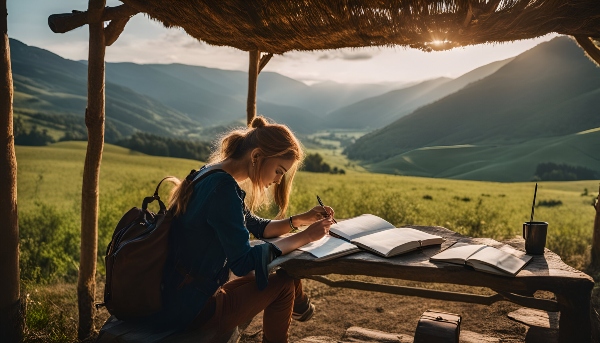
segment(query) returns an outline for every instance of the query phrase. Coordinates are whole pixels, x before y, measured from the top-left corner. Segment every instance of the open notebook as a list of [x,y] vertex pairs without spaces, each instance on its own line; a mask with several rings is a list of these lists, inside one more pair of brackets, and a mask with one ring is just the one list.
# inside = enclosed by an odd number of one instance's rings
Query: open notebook
[[377,216],[369,214],[363,215],[339,222],[331,226],[330,233],[378,255],[386,257],[390,257],[431,245],[437,245],[443,243],[444,239],[439,236],[433,235],[411,228],[396,228],[392,224]]
[[476,245],[465,243],[457,243],[451,247],[431,257],[429,261],[438,262],[445,262],[471,266],[476,270],[499,275],[510,276],[515,276],[533,257],[522,252],[508,247],[503,247],[502,250],[486,245]]
[[[410,228],[396,228],[390,223],[379,217],[369,214],[365,214],[351,219],[340,221],[330,227],[330,234],[297,249],[308,252],[314,256],[320,261],[328,260],[360,251],[359,247],[385,257],[390,257],[426,246],[440,244],[445,240],[441,237]],[[290,235],[290,234],[279,237],[262,240],[276,245],[278,241]]]
[[[360,251],[360,250],[357,246],[342,239],[327,235],[318,240],[307,244],[297,249],[299,250],[305,251],[315,256],[317,261],[324,261],[328,260]],[[278,241],[293,234],[288,234],[275,238],[261,239],[264,241],[272,243],[276,245]]]

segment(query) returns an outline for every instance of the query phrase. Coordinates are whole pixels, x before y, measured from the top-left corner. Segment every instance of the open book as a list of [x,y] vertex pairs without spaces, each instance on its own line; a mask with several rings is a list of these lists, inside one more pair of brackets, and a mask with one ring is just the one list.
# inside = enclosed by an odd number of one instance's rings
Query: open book
[[[338,238],[328,235],[327,235],[318,240],[307,244],[297,249],[300,250],[305,251],[316,257],[316,261],[324,261],[360,251],[360,249],[355,245]],[[293,234],[287,234],[276,238],[262,239],[263,240],[277,245],[277,241],[278,241]]]
[[411,228],[395,228],[392,224],[377,216],[369,214],[363,215],[339,222],[331,226],[330,233],[376,254],[386,257],[390,257],[431,245],[437,245],[443,243],[444,239],[439,236],[433,235]]
[[476,270],[499,275],[510,276],[515,276],[533,257],[522,252],[508,247],[503,247],[502,250],[485,245],[475,245],[464,243],[456,243],[455,245],[431,257],[429,261],[438,262],[445,262],[471,266]]

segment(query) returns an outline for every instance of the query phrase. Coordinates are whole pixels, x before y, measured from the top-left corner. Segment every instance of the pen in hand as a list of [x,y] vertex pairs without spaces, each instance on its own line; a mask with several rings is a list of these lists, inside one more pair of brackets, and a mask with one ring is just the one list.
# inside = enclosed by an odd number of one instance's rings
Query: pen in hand
[[[327,214],[329,216],[328,212],[326,210],[322,201],[318,195],[316,196],[319,204]],[[336,225],[337,223],[337,222],[333,217],[332,220]]]

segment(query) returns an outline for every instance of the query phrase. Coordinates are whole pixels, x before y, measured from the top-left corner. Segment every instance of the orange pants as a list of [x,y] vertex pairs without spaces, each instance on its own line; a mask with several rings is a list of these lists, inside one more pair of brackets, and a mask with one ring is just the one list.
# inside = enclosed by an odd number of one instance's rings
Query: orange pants
[[249,275],[232,280],[223,285],[210,299],[192,324],[191,330],[209,328],[217,331],[217,334],[224,333],[250,320],[264,309],[263,322],[263,343],[283,343],[288,342],[288,334],[294,302],[305,302],[307,297],[303,292],[300,280],[292,278],[284,273],[269,274],[268,285],[262,292],[257,287],[254,275]]

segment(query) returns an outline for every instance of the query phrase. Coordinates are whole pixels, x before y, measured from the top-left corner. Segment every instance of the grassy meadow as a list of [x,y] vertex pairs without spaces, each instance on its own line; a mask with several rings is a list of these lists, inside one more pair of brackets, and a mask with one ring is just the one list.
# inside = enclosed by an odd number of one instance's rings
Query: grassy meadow
[[[466,235],[495,238],[499,240],[521,235],[521,223],[529,219],[534,184],[530,182],[522,183],[503,183],[424,178],[369,173],[347,161],[337,150],[310,150],[309,153],[319,152],[331,166],[346,169],[346,175],[339,175],[299,172],[295,181],[290,204],[290,214],[302,212],[316,205],[316,194],[336,210],[336,218],[346,218],[366,213],[378,215],[398,226],[407,224],[424,225],[439,225]],[[29,307],[28,312],[29,341],[46,341],[65,342],[71,339],[64,331],[75,332],[75,295],[73,282],[77,279],[79,245],[81,186],[86,142],[62,142],[44,147],[16,146],[18,169],[18,201],[21,250],[21,276]],[[151,195],[157,182],[167,174],[184,178],[190,170],[200,165],[199,161],[148,156],[110,145],[105,145],[100,177],[100,194],[98,272],[99,280],[103,280],[104,270],[103,254],[115,225],[123,213],[133,206],[140,206],[143,197]],[[579,181],[575,182],[540,182],[538,190],[538,202],[543,205],[535,208],[535,219],[549,222],[548,248],[559,254],[565,262],[578,269],[585,269],[588,263],[595,211],[591,205],[598,190],[598,181]],[[58,288],[71,290],[68,296],[57,297]],[[268,218],[275,211],[267,208],[258,213]],[[69,315],[63,304],[70,304]],[[48,329],[48,322],[58,322]],[[167,188],[160,193],[166,198]]]
[[[331,165],[347,169],[347,175],[336,175],[299,172],[291,196],[290,213],[302,212],[316,205],[316,194],[335,209],[337,218],[345,218],[367,213],[378,215],[398,226],[407,224],[424,225],[439,225],[466,235],[502,239],[520,235],[522,223],[529,218],[534,183],[502,183],[423,178],[367,173],[351,167],[341,154],[329,151],[319,151]],[[17,147],[18,173],[18,202],[22,250],[22,272],[25,278],[37,282],[61,280],[66,276],[76,276],[78,254],[80,193],[85,149],[85,142],[64,142],[45,147]],[[156,184],[163,176],[174,175],[182,178],[192,169],[200,165],[198,161],[147,156],[107,144],[104,149],[100,180],[99,250],[100,258],[119,217],[131,207],[140,205],[143,197],[151,194]],[[594,210],[591,204],[597,191],[598,181],[579,181],[575,182],[543,182],[539,184],[538,202],[547,206],[536,206],[535,219],[549,222],[548,247],[557,253],[568,263],[577,268],[585,267],[592,234]],[[260,214],[267,217],[273,212],[265,208]],[[104,271],[101,262],[98,271]],[[166,187],[162,193],[166,196]]]
[[505,182],[510,182],[522,180],[531,180],[538,164],[550,161],[560,161],[570,165],[583,166],[592,170],[600,170],[600,161],[594,156],[600,137],[600,129],[593,129],[574,134],[556,137],[537,138],[514,144],[491,144],[431,146],[410,150],[379,162],[364,165],[371,172],[442,178],[470,180],[493,180]]

